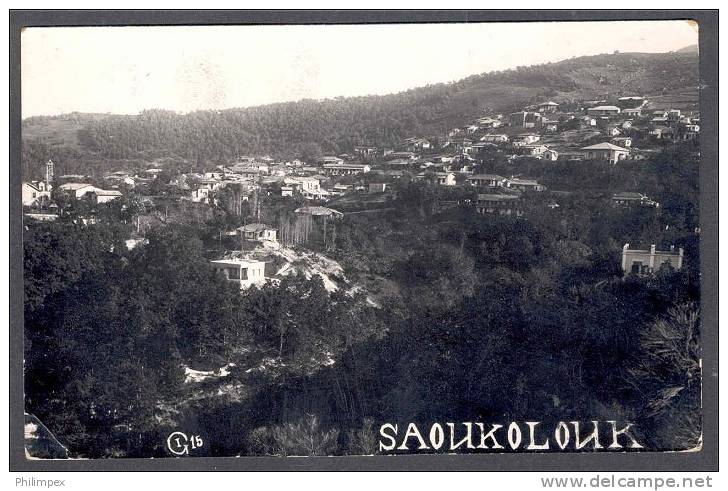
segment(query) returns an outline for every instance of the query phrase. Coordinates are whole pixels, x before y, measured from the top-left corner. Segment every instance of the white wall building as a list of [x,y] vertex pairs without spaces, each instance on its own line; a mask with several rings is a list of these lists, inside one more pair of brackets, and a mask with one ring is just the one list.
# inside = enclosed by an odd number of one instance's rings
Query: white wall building
[[242,290],[250,287],[254,285],[261,285],[266,282],[264,273],[265,263],[262,261],[243,259],[224,259],[222,260],[215,260],[211,261],[212,267],[228,281],[236,283]]

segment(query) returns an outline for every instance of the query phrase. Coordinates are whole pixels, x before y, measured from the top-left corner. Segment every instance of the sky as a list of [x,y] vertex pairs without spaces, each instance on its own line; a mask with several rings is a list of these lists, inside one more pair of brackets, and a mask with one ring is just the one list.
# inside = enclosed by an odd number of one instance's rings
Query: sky
[[361,25],[73,27],[24,29],[21,40],[22,117],[79,112],[135,114],[144,109],[159,108],[180,112],[250,106],[287,101],[391,93],[430,84],[457,80],[475,74],[561,60],[577,56],[614,52],[670,52],[698,42],[697,27],[685,21],[616,21],[608,22],[577,22]]

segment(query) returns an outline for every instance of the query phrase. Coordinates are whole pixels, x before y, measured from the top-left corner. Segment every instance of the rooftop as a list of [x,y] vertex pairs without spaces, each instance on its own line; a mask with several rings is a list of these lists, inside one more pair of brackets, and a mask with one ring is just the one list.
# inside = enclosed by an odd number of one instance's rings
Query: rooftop
[[621,192],[613,194],[613,199],[643,199],[647,197],[643,194],[638,192]]
[[610,105],[600,105],[602,106],[597,106],[589,108],[588,110],[615,110],[619,111],[620,109],[619,107]]
[[468,177],[469,180],[473,179],[490,180],[504,180],[505,178],[499,175],[485,174],[475,174],[473,175]]
[[253,224],[248,224],[240,227],[236,230],[240,230],[250,232],[257,232],[265,230],[275,230],[275,228],[266,225],[261,223],[251,223]]
[[231,258],[227,259],[222,259],[209,261],[214,264],[233,266],[241,266],[246,267],[255,265],[257,266],[266,264],[262,261],[249,259],[239,258]]
[[629,151],[626,149],[610,143],[606,142],[584,147],[580,150],[604,150],[625,151]]
[[73,191],[84,188],[85,187],[94,187],[90,184],[86,183],[65,183],[60,186],[61,189],[66,190],[73,190]]
[[516,195],[502,194],[478,194],[478,201],[503,201],[516,200],[520,197]]
[[295,210],[296,213],[307,214],[315,216],[329,216],[342,217],[343,213],[333,209],[321,206],[309,206],[307,207],[302,207]]

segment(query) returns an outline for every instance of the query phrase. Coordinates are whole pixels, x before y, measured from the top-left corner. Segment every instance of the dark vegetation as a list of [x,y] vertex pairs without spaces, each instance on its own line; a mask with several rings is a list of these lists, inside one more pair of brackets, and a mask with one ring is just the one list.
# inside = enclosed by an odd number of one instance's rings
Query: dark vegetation
[[[65,204],[62,220],[48,224],[27,223],[24,236],[26,405],[76,456],[165,456],[164,439],[174,429],[200,434],[207,444],[194,455],[307,455],[375,453],[377,428],[384,422],[479,421],[609,419],[636,421],[640,440],[651,449],[683,449],[695,446],[700,431],[699,314],[698,159],[690,144],[662,152],[647,162],[607,166],[591,162],[559,163],[522,160],[507,169],[491,161],[494,171],[509,170],[545,181],[553,190],[528,198],[525,219],[477,215],[467,203],[471,193],[402,180],[395,184],[394,210],[349,215],[329,223],[325,240],[318,220],[306,247],[338,259],[353,282],[365,286],[378,307],[371,307],[364,294],[328,293],[319,280],[295,277],[242,294],[213,275],[207,262],[210,250],[219,248],[220,233],[240,219],[221,207],[201,213],[171,201],[165,210],[166,221],[146,232],[149,243],[128,251],[123,242],[135,231],[131,212],[150,214],[135,206],[132,192],[119,204],[96,210],[100,222],[89,227],[72,223],[75,216],[91,212],[80,204]],[[618,252],[624,243],[684,246],[687,264],[680,272],[665,268],[652,277],[621,277]],[[184,382],[184,366],[209,370],[236,362],[225,382],[233,384],[225,396],[217,396],[218,382],[194,388]],[[662,203],[661,208],[613,208],[608,202],[612,192],[637,189]],[[291,210],[280,198],[266,197],[261,206],[271,219]],[[544,204],[554,201],[561,206],[550,210]]]

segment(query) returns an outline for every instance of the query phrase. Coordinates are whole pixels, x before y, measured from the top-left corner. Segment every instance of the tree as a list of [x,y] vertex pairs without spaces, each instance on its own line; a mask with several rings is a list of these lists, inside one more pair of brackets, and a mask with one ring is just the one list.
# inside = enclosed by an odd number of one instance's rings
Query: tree
[[665,315],[652,322],[641,336],[641,350],[634,359],[627,373],[626,381],[637,397],[637,415],[645,437],[653,447],[667,450],[693,448],[699,444],[702,434],[701,369],[699,339],[700,316],[696,305],[688,303],[669,309]]

